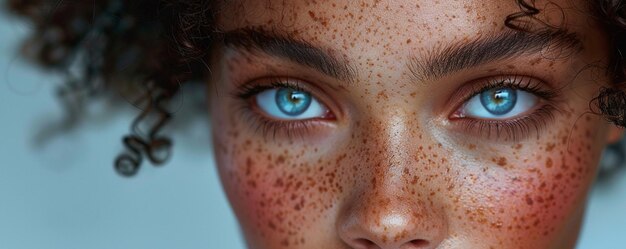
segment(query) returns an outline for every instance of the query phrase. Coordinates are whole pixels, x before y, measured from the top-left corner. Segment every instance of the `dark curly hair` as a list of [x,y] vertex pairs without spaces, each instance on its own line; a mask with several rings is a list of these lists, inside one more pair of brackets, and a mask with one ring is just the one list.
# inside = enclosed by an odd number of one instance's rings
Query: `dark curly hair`
[[[68,68],[77,61],[82,62],[80,75],[68,74],[67,81],[59,91],[60,99],[71,100],[67,105],[69,110],[92,97],[122,92],[134,87],[130,92],[137,100],[130,101],[142,110],[132,123],[130,134],[123,137],[123,142],[127,150],[116,158],[115,165],[117,172],[125,176],[135,175],[145,157],[155,166],[167,161],[172,144],[171,140],[159,134],[160,130],[172,117],[166,107],[168,101],[179,92],[181,85],[202,81],[210,71],[204,58],[209,58],[210,46],[220,38],[214,26],[215,17],[219,10],[217,1],[197,0],[96,0],[90,1],[68,0],[6,0],[7,7],[15,13],[30,20],[35,29],[31,37],[24,42],[22,53],[42,67],[53,71],[68,72]],[[626,2],[621,0],[589,0],[590,17],[603,24],[610,41],[612,50],[607,73],[612,75],[614,85],[610,88],[601,88],[599,94],[590,104],[591,110],[617,125],[626,127],[626,95],[622,89],[626,80],[625,59],[621,51],[626,51]],[[540,11],[534,0],[515,0],[521,11],[509,15],[504,21],[507,27],[525,32],[533,32],[534,23],[539,22],[549,28],[555,28],[541,22],[536,16]],[[137,127],[146,125],[150,127],[146,135]]]

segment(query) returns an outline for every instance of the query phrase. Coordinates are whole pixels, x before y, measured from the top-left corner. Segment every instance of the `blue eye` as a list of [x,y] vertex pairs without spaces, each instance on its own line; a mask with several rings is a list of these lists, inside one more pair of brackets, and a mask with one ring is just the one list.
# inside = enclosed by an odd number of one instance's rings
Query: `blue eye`
[[480,94],[480,98],[482,106],[489,112],[494,115],[503,115],[511,111],[515,107],[517,100],[517,91],[509,88],[498,88],[496,89],[492,89],[485,91]]
[[497,120],[514,118],[533,109],[539,100],[539,97],[531,93],[521,90],[515,89],[508,87],[500,87],[486,90],[471,98],[463,107],[460,114],[463,117],[469,117],[487,119],[493,119]]
[[300,120],[325,117],[324,116],[327,112],[327,108],[321,104],[309,92],[286,87],[279,88],[269,89],[259,93],[256,97],[256,104],[265,114],[276,119],[293,120]]
[[300,91],[295,90],[287,88],[282,88],[275,92],[275,100],[278,107],[283,113],[289,116],[297,116],[301,114],[306,111],[312,102],[312,98],[310,94],[306,92]]

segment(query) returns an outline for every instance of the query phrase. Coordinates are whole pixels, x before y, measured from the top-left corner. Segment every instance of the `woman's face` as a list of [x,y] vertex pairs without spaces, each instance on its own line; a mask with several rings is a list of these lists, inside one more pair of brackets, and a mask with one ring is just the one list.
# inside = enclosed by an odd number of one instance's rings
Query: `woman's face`
[[517,33],[504,25],[507,16],[521,10],[514,0],[419,1],[301,1],[246,0],[224,3],[218,15],[218,24],[224,40],[215,47],[209,91],[216,158],[224,188],[251,248],[572,248],[576,242],[588,191],[594,178],[601,149],[620,132],[589,112],[589,104],[601,86],[610,84],[605,69],[609,50],[600,26],[589,19],[587,1],[562,0],[553,2],[537,1],[536,6],[541,10],[536,19],[521,18],[516,21],[533,31]]

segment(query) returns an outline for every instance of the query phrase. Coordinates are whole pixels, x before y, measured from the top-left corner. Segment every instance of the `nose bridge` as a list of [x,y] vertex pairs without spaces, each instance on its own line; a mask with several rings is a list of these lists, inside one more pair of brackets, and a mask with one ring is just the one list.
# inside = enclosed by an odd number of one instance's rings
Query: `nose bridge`
[[359,175],[363,178],[357,185],[341,216],[338,224],[342,239],[354,248],[433,248],[442,240],[446,227],[444,218],[435,208],[436,202],[429,200],[427,185],[421,185],[421,190],[409,180],[408,175],[415,172],[419,173],[422,166],[414,158],[413,154],[417,152],[416,145],[423,142],[420,129],[411,115],[400,112],[391,112],[378,116],[362,129],[366,137],[363,144],[367,149],[361,151],[368,152],[362,156]]
[[380,170],[388,171],[388,173],[395,172],[395,169],[407,166],[410,161],[411,148],[415,143],[419,143],[422,138],[420,128],[414,115],[398,110],[392,110],[391,112],[381,113],[374,118],[364,130],[366,135],[371,143],[367,143],[368,151],[373,151],[377,153],[371,156],[378,156],[371,162],[377,162],[376,166],[383,167]]
[[364,142],[361,146],[366,147],[359,151],[364,152],[359,163],[362,164],[359,168],[363,177],[368,178],[368,186],[362,186],[367,192],[376,193],[384,197],[386,192],[391,192],[394,196],[398,197],[398,187],[407,190],[405,178],[410,172],[414,171],[420,167],[414,159],[416,158],[416,145],[425,142],[420,129],[420,128],[413,116],[401,111],[398,110],[386,113],[381,113],[367,122],[361,133],[365,137]]

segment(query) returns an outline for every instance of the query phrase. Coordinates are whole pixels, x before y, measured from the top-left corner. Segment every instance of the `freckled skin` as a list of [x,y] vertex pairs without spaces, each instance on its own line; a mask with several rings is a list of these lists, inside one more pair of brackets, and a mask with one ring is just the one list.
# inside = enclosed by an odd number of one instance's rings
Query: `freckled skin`
[[[606,63],[607,49],[598,27],[568,5],[584,6],[582,1],[555,1],[553,5],[539,0],[537,6],[564,6],[564,12],[554,11],[538,16],[549,22],[564,22],[557,15],[566,15],[568,23],[559,23],[580,34],[586,48],[581,53],[566,59],[556,59],[538,55],[509,59],[464,70],[431,82],[417,82],[407,67],[411,56],[424,56],[453,41],[468,41],[480,36],[504,31],[504,17],[519,10],[513,1],[338,1],[271,1],[227,1],[218,17],[221,29],[226,31],[246,27],[261,27],[267,30],[277,30],[327,49],[329,53],[351,63],[359,76],[354,82],[343,82],[314,74],[295,65],[266,56],[218,51],[213,59],[209,93],[216,157],[222,183],[250,248],[574,248],[578,234],[586,198],[596,172],[600,153],[616,130],[598,117],[585,113],[599,86],[610,84],[604,73],[591,69],[578,72],[588,63]],[[537,129],[522,134],[494,136],[465,130],[448,119],[461,100],[448,99],[454,91],[469,80],[510,71],[536,75],[563,89],[554,104],[558,110]],[[268,134],[248,117],[240,107],[249,103],[231,96],[238,84],[267,75],[301,77],[320,90],[314,93],[336,116],[334,120],[312,122],[307,130],[293,131],[290,137],[284,127]]]

